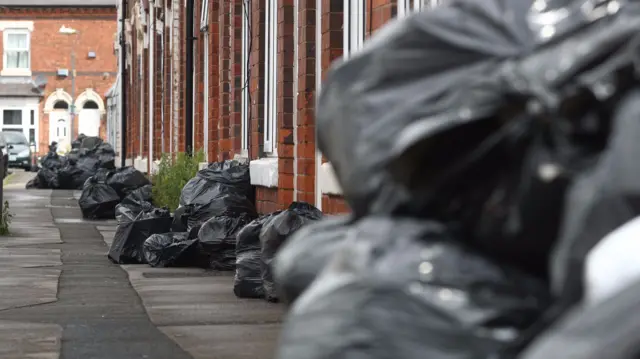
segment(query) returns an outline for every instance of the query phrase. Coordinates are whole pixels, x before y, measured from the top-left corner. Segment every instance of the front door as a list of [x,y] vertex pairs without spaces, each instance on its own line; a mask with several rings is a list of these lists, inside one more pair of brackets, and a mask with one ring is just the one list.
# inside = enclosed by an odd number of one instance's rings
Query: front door
[[58,147],[59,151],[63,152],[67,152],[70,148],[71,141],[70,136],[70,117],[68,111],[52,111],[49,115],[50,130],[49,141],[50,143],[54,141],[58,142]]
[[100,125],[100,111],[96,109],[82,109],[79,114],[79,129],[78,133],[83,134],[90,137],[99,137]]

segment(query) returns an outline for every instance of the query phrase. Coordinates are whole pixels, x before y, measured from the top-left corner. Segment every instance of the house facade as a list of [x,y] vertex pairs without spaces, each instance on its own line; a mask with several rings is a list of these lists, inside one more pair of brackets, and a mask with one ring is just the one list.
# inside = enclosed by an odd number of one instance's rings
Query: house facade
[[114,41],[117,30],[116,0],[2,0],[0,4],[0,41],[3,51],[2,68],[0,72],[0,123],[3,131],[20,131],[34,144],[41,155],[47,152],[49,143],[56,140],[62,148],[68,147],[72,139],[79,134],[106,136],[106,103],[104,95],[117,79],[117,59],[114,50]]
[[236,158],[249,161],[252,183],[257,187],[257,207],[260,212],[267,213],[283,208],[293,201],[306,201],[331,214],[349,212],[333,174],[331,164],[326,161],[316,146],[314,117],[316,96],[322,85],[322,78],[333,61],[357,51],[371,33],[393,18],[436,5],[435,1],[405,0],[118,0],[122,26],[120,48],[122,81],[119,111],[124,111],[123,136],[124,162],[145,171],[153,171],[163,153],[203,150],[209,162]]

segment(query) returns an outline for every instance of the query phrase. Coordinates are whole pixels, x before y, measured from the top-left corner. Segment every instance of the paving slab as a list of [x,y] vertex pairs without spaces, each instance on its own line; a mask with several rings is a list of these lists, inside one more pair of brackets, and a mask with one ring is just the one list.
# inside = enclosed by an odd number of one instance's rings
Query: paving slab
[[41,268],[0,267],[0,310],[4,310],[12,308],[17,308],[55,302],[57,299],[59,278],[61,273],[61,269]]
[[41,267],[52,267],[61,265],[61,253],[60,249],[32,248],[0,248],[0,268],[5,267],[20,267],[24,268]]
[[258,324],[256,325],[217,325],[162,327],[161,330],[167,335],[172,338],[184,349],[190,353],[196,359],[273,359],[278,340],[278,334],[280,329],[278,324]]
[[147,312],[153,323],[195,358],[215,358],[234,359],[238,358],[267,359],[273,358],[285,310],[284,306],[257,299],[238,299],[233,293],[233,272],[215,272],[191,268],[152,268],[140,265],[128,265],[123,267],[129,275],[130,281],[140,296]]
[[61,347],[62,328],[58,325],[52,324],[44,324],[4,321],[0,321],[0,358],[5,359],[58,359]]

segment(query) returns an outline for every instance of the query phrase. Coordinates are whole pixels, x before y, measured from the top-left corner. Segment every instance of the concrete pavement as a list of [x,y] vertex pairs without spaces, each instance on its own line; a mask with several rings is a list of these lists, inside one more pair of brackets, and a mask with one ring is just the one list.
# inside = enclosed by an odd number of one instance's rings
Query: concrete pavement
[[268,359],[273,357],[283,311],[281,306],[257,300],[238,300],[232,293],[233,278],[229,275],[195,269],[154,269],[147,266],[119,266],[111,264],[105,256],[115,231],[115,223],[82,221],[77,202],[78,192],[68,191],[24,190],[24,183],[34,175],[17,171],[5,186],[5,196],[14,215],[10,237],[0,237],[0,359],[35,358],[111,358],[116,359],[139,358],[180,358]]

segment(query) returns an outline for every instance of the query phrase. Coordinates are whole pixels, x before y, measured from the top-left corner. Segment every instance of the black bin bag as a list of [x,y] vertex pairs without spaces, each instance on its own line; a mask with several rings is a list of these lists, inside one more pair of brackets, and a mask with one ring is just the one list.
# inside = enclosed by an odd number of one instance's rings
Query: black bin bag
[[176,225],[187,222],[187,230],[193,236],[197,234],[201,225],[212,217],[225,215],[232,216],[246,213],[257,218],[254,202],[254,190],[250,183],[249,166],[233,160],[223,162],[213,163],[201,171],[184,186],[179,201],[180,207],[188,207],[188,209],[179,209],[175,212],[181,211],[181,219],[177,221]]
[[226,271],[231,271],[235,270],[236,260],[236,238],[237,234],[241,229],[255,218],[246,214],[242,214],[236,217],[220,216],[213,217],[203,224],[198,233],[198,246],[200,251],[207,259],[208,267],[215,270]]
[[147,211],[153,207],[152,200],[152,185],[149,184],[132,191],[124,198],[116,208],[116,219],[120,222],[134,220],[140,212]]
[[521,359],[545,359],[552,358],[575,359],[637,359],[640,351],[640,337],[638,333],[640,318],[640,313],[637,309],[640,305],[640,283],[636,282],[614,296],[597,305],[578,308],[572,311],[541,335],[522,353],[516,358]]
[[240,298],[264,298],[264,290],[262,282],[262,259],[261,252],[260,233],[264,224],[282,211],[277,211],[254,220],[245,226],[237,233],[236,242],[236,270],[234,282],[234,294]]
[[309,224],[294,233],[276,255],[273,267],[275,281],[279,296],[285,303],[293,303],[308,287],[315,279],[317,275],[321,272],[332,257],[344,244],[348,236],[352,219],[350,215],[332,218],[328,218],[318,222]]
[[159,234],[168,233],[170,230],[172,219],[169,212],[163,209],[154,209],[148,212],[141,212],[135,220],[128,222],[119,223],[110,249],[108,255],[109,259],[113,262],[119,264],[146,264],[147,262],[144,252],[144,243],[152,234]]
[[543,283],[512,268],[502,266],[457,243],[439,223],[412,219],[373,217],[358,222],[344,247],[332,259],[325,270],[291,308],[284,324],[276,357],[280,359],[360,358],[447,359],[451,358],[482,359],[494,358],[503,346],[517,338],[521,330],[529,327],[546,307],[549,300],[549,293]]
[[279,300],[273,276],[273,262],[276,255],[281,246],[286,243],[288,237],[307,224],[322,219],[322,212],[310,204],[303,202],[293,202],[287,209],[276,215],[263,225],[260,233],[262,264],[261,274],[266,300],[275,302]]
[[[497,0],[475,1],[455,1],[455,2],[388,23],[370,38],[360,51],[346,61],[334,62],[324,81],[317,108],[318,146],[331,163],[346,199],[357,218],[369,214],[398,214],[425,215],[410,193],[398,186],[385,167],[388,162],[394,161],[393,151],[400,134],[408,126],[426,118],[434,118],[433,124],[442,123],[446,127],[448,118],[454,118],[456,123],[463,123],[482,116],[500,104],[495,93],[501,86],[469,86],[477,81],[492,80],[496,75],[500,65],[500,59],[510,59],[528,51],[533,47],[534,39],[526,24],[526,16],[531,2]],[[469,101],[479,104],[477,111],[470,111]],[[508,22],[503,20],[505,12],[513,15]],[[444,160],[449,156],[435,149]],[[420,168],[421,161],[411,164]],[[455,143],[463,145],[466,141],[460,140]]]
[[150,181],[146,178],[144,174],[132,167],[124,167],[115,171],[108,181],[108,184],[124,199],[130,192],[146,185],[150,185]]
[[202,266],[203,261],[199,253],[197,243],[197,239],[189,239],[188,233],[184,232],[181,233],[171,232],[170,233],[154,234],[147,238],[143,245],[143,253],[147,263],[153,267],[198,267]]
[[116,192],[107,183],[109,172],[106,170],[101,170],[98,174],[88,179],[85,184],[80,198],[78,202],[84,218],[89,219],[115,219],[115,207],[120,203],[120,198]]

